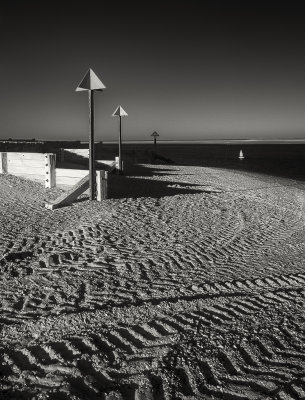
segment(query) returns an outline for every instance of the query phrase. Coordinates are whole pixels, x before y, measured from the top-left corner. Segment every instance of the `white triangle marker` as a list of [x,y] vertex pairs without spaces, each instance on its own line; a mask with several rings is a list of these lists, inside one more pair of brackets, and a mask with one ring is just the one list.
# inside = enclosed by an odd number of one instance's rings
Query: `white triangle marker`
[[81,91],[96,90],[101,91],[106,88],[105,86],[97,76],[91,68],[90,68],[85,75],[81,81],[76,89],[76,91]]
[[128,116],[128,115],[124,109],[119,105],[112,115],[113,116],[120,116],[118,117]]

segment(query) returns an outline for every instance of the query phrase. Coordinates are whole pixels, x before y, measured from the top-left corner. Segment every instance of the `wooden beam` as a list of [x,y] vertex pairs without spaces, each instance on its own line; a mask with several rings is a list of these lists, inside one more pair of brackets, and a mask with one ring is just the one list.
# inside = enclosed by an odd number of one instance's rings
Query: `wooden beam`
[[97,201],[101,201],[108,198],[108,172],[104,170],[99,170],[101,171],[96,171],[96,175],[97,195]]
[[89,150],[88,148],[84,149],[74,149],[66,148],[62,150],[67,153],[66,154],[68,157],[70,152],[73,155],[77,155],[88,159],[89,157]]
[[16,173],[23,174],[21,173],[28,174],[41,174],[44,178],[45,174],[45,165],[42,161],[39,166],[34,165],[33,166],[29,160],[28,161],[28,162],[23,164],[22,166],[20,165],[15,165],[14,163],[8,162],[7,165],[7,173],[15,175],[15,173]]
[[51,210],[71,204],[76,198],[86,191],[89,187],[89,174],[86,174],[88,175],[83,178],[75,185],[68,191],[63,194],[57,199],[55,201],[46,203],[45,206],[46,208]]
[[84,177],[89,173],[88,170],[89,169],[83,169],[65,168],[56,168],[56,173],[57,177],[66,178],[64,177],[72,178],[76,178],[80,179]]
[[45,155],[45,188],[51,188],[56,186],[56,155],[54,154],[48,153],[46,154]]
[[43,172],[41,173],[44,173],[43,169],[44,163],[44,158],[30,160],[32,159],[15,159],[17,158],[12,159],[10,153],[8,153],[7,156],[7,161],[8,171],[10,171],[16,168],[17,169],[23,169],[23,171],[29,167],[34,168],[38,168],[42,170]]
[[56,168],[56,186],[73,186],[78,183],[80,179],[84,178],[88,174],[88,170],[84,170],[63,168]]
[[115,156],[114,168],[111,168],[111,170],[112,172],[112,169],[116,169],[116,173],[118,174],[122,174],[123,173],[124,165],[123,161],[121,160],[120,156],[116,157]]
[[118,169],[119,169],[119,156],[116,156],[115,159],[115,168]]
[[0,172],[1,174],[6,173],[7,173],[7,153],[5,152],[0,152]]
[[116,166],[117,164],[115,160],[96,160],[97,163],[100,163],[106,165],[104,166],[108,166],[107,171],[110,172],[116,169]]
[[[6,163],[7,167],[7,173],[28,178],[28,176],[32,176],[39,177],[39,181],[45,181],[45,155],[41,153],[31,153],[11,152],[7,152],[7,159]],[[36,178],[33,180],[37,180]]]
[[38,160],[44,162],[44,154],[42,153],[27,153],[13,152],[9,152],[8,155],[8,159],[11,160],[31,160],[29,161]]

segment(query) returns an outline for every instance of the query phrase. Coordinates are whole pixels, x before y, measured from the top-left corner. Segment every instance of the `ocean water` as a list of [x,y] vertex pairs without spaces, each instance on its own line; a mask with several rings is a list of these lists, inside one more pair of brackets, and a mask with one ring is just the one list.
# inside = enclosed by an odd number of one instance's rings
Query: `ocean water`
[[[160,142],[155,146],[151,143],[123,143],[123,157],[127,170],[129,165],[136,163],[157,163],[166,164],[166,160],[173,162],[173,165],[187,165],[220,168],[227,168],[241,171],[254,172],[305,181],[305,140],[298,142],[290,143],[286,142],[276,143],[256,142],[242,141],[237,144],[235,140],[228,143],[172,143]],[[111,159],[118,155],[118,143],[104,143],[102,147],[102,155],[101,159]],[[239,156],[240,150],[243,151],[244,159],[240,161]],[[151,152],[157,154],[157,158],[151,159]]]

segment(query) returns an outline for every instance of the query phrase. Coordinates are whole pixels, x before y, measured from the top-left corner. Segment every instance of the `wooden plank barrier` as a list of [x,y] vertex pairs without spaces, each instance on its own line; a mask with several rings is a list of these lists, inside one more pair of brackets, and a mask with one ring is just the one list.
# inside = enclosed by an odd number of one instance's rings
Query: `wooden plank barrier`
[[75,199],[87,190],[88,190],[89,186],[89,175],[87,170],[87,175],[84,177],[75,185],[67,192],[64,193],[58,198],[54,201],[50,202],[47,202],[45,205],[46,208],[51,210],[71,204]]
[[63,149],[64,151],[68,153],[72,153],[78,155],[82,157],[89,158],[89,150],[88,148],[82,149],[65,149],[67,148]]
[[56,168],[56,185],[57,187],[61,187],[64,189],[68,186],[74,186],[79,180],[83,178],[88,174],[88,170],[72,169],[60,168]]
[[56,158],[55,154],[31,153],[8,152],[6,153],[1,153],[0,168],[0,173],[6,173],[25,178],[34,181],[44,183],[46,187],[51,187],[55,186],[55,168]]
[[[59,161],[60,160],[61,163],[67,162],[68,163],[72,163],[76,165],[78,164],[83,165],[88,165],[89,161],[89,149],[68,149],[64,148],[66,149],[61,149]],[[106,169],[110,172],[115,169],[116,169],[120,166],[119,165],[118,161],[114,160],[104,160],[96,159],[96,169],[103,169],[106,165],[108,168]]]
[[[86,191],[89,187],[89,175],[87,172],[87,175],[77,182],[71,189],[64,193],[57,199],[54,201],[45,203],[45,206],[47,209],[52,210],[71,204],[76,198]],[[101,201],[108,198],[108,172],[103,170],[96,172],[97,196],[97,201]]]
[[[63,194],[56,201],[46,203],[45,207],[52,210],[69,204],[81,194],[88,190],[89,186],[89,177],[88,170],[70,169],[56,168],[56,155],[51,153],[41,154],[43,153],[32,153],[0,152],[0,174],[6,173],[11,174],[40,182],[44,182],[46,188],[50,188],[58,186],[69,190]],[[100,160],[108,170],[98,170],[96,174],[97,196],[97,200],[101,201],[108,198],[108,174],[119,167],[119,159],[117,156],[115,160]]]
[[108,198],[108,172],[106,171],[102,170],[100,171],[96,171],[96,175],[97,195],[97,201],[101,201]]
[[66,162],[73,162],[83,164],[87,162],[88,162],[89,154],[89,149],[71,149],[61,148],[60,151],[60,161],[61,163]]
[[108,166],[108,172],[112,172],[113,171],[117,168],[117,164],[116,160],[97,160],[97,162],[99,162],[103,164]]

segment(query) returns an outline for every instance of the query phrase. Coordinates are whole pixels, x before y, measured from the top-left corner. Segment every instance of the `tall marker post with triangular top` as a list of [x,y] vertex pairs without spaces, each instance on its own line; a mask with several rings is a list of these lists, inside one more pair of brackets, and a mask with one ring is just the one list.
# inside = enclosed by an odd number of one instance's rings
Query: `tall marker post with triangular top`
[[89,69],[81,81],[75,91],[88,91],[89,111],[89,180],[90,200],[94,200],[96,192],[95,187],[96,178],[95,177],[95,156],[94,152],[95,148],[94,135],[94,91],[102,91],[106,88],[99,78],[97,76],[92,69]]
[[119,116],[120,120],[119,139],[119,174],[122,174],[123,170],[122,161],[122,117],[127,116],[129,116],[128,115],[123,108],[119,105],[112,115],[113,116]]
[[155,147],[157,142],[156,138],[160,136],[155,130],[151,135],[154,139],[154,145]]

